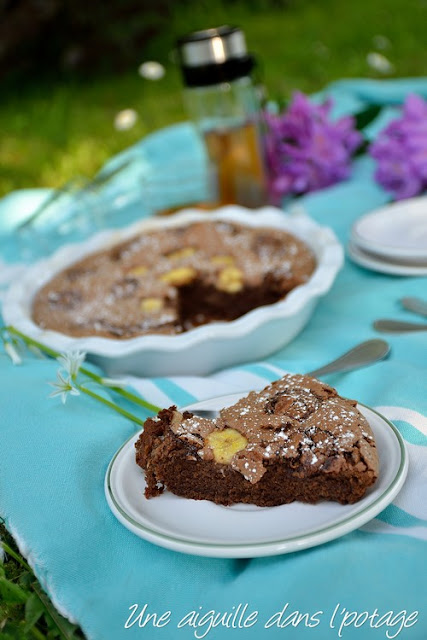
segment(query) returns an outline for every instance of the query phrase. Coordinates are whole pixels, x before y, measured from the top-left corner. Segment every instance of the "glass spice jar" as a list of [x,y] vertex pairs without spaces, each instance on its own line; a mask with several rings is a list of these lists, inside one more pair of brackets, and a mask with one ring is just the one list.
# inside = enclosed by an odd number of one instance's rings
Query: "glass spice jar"
[[204,141],[210,162],[216,175],[218,204],[222,205],[235,203],[254,209],[268,202],[266,174],[259,124],[260,108],[257,92],[251,77],[255,62],[254,57],[248,53],[243,32],[238,27],[222,26],[192,33],[178,40],[179,59],[185,86],[185,102],[189,113]]

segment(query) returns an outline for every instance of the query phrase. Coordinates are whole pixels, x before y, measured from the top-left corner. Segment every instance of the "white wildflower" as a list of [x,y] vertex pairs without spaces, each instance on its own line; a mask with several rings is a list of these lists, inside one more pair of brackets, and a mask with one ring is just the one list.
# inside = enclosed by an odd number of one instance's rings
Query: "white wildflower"
[[54,397],[60,394],[62,403],[65,404],[67,398],[69,394],[76,396],[80,395],[80,391],[73,386],[71,378],[69,376],[66,380],[61,373],[61,371],[57,371],[57,381],[52,383],[47,383],[55,389],[48,397]]
[[4,344],[4,349],[14,365],[19,365],[23,362],[17,350],[13,344],[11,342],[5,341]]
[[144,78],[150,80],[154,81],[159,80],[164,77],[165,73],[165,69],[163,65],[156,61],[146,61],[139,66],[138,71],[139,75]]
[[61,354],[57,359],[62,368],[70,377],[73,381],[75,379],[86,357],[86,352],[75,350],[77,351],[72,351]]
[[119,131],[123,131],[131,129],[136,123],[138,119],[138,113],[133,109],[128,108],[121,111],[116,114],[114,121],[114,127]]
[[368,65],[377,72],[385,75],[390,74],[394,71],[394,66],[383,54],[376,52],[371,52],[367,54],[366,60]]

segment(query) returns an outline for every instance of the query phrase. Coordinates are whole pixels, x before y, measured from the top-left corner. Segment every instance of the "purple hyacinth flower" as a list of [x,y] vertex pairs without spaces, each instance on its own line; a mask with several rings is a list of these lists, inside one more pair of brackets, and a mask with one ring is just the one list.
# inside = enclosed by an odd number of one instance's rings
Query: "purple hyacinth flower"
[[277,203],[286,195],[300,194],[327,187],[348,177],[350,173],[350,163],[352,155],[362,141],[361,135],[355,130],[353,117],[346,117],[334,121],[330,120],[330,111],[333,103],[329,100],[320,105],[312,104],[304,94],[296,92],[285,112],[278,115],[266,113],[266,121],[268,129],[265,142],[267,160],[270,176],[271,192],[273,200]]
[[370,154],[377,162],[375,177],[382,187],[391,192],[396,200],[412,197],[427,189],[427,102],[415,94],[410,94],[403,105],[402,115],[387,125],[370,148]]

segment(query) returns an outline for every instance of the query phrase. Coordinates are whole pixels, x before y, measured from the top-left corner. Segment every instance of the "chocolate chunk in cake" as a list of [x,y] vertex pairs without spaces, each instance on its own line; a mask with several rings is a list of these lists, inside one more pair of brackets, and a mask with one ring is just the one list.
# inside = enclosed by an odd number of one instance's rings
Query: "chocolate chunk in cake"
[[45,329],[52,329],[71,336],[102,336],[118,339],[124,339],[146,334],[176,334],[213,321],[231,321],[257,307],[274,303],[285,297],[289,291],[307,281],[315,267],[315,258],[305,243],[287,232],[276,229],[251,227],[232,223],[208,221],[143,233],[118,245],[84,258],[58,274],[37,293],[33,303],[32,315],[36,324]]
[[309,376],[289,374],[268,386],[262,392],[253,392],[230,407],[222,409],[216,419],[210,420],[196,416],[188,412],[182,413],[174,407],[162,410],[157,417],[146,420],[144,430],[136,444],[136,463],[145,470],[146,485],[145,496],[150,499],[166,489],[180,496],[199,500],[205,499],[224,505],[242,502],[266,507],[297,501],[313,503],[323,500],[333,500],[344,504],[357,502],[377,479],[379,466],[374,437],[367,421],[357,408],[355,401],[340,397],[335,389]]

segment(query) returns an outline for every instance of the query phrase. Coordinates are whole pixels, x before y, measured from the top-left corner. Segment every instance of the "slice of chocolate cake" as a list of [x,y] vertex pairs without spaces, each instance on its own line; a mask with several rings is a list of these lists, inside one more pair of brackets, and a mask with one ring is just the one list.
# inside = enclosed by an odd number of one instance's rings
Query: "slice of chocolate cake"
[[162,410],[157,417],[146,420],[144,430],[136,444],[136,463],[145,470],[147,499],[159,495],[165,488],[177,495],[198,500],[205,499],[219,504],[248,503],[264,506],[272,506],[297,501],[313,503],[323,500],[333,500],[344,504],[359,501],[378,476],[379,463],[373,434],[366,420],[356,407],[356,402],[339,396],[334,388],[309,376],[288,374],[259,392],[252,392],[232,406],[221,410],[217,418],[212,420],[196,416],[189,412],[182,413],[174,407]]

